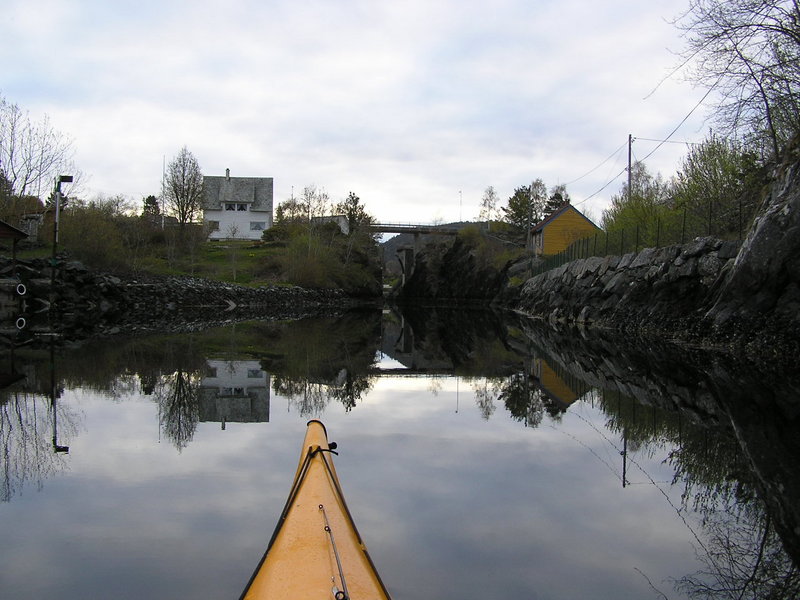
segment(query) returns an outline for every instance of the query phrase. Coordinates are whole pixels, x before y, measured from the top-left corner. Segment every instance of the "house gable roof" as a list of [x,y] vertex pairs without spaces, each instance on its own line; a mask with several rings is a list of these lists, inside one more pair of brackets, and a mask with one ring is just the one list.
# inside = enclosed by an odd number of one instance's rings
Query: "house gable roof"
[[27,233],[7,223],[0,221],[0,239],[8,239],[19,240],[24,239],[28,237]]
[[574,211],[578,215],[584,219],[589,224],[593,227],[599,230],[600,228],[582,213],[569,203],[565,203],[544,219],[537,224],[532,229],[532,233],[537,233],[542,231],[550,224],[556,220],[562,215],[570,210]]
[[240,203],[250,203],[252,211],[272,211],[273,205],[273,177],[239,177],[217,176],[203,176],[203,210],[219,210],[223,208],[224,204],[229,202]]

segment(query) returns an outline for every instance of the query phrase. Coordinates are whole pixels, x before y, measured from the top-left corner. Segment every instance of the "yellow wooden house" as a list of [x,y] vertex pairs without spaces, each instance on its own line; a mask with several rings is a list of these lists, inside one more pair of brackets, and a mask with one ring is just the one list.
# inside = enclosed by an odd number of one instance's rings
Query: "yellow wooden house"
[[601,233],[601,229],[595,225],[592,221],[570,204],[566,203],[556,210],[543,220],[534,226],[531,231],[531,241],[532,247],[537,254],[547,256],[557,254],[565,250],[575,241]]

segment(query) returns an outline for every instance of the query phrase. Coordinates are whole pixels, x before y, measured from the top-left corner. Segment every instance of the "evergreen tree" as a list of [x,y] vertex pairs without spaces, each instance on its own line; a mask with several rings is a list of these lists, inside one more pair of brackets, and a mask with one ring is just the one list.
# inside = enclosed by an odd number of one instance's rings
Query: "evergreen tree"
[[547,189],[541,179],[536,179],[531,185],[517,187],[512,196],[508,198],[507,206],[502,208],[504,215],[504,220],[518,229],[525,231],[543,219],[545,215],[545,209],[547,201]]

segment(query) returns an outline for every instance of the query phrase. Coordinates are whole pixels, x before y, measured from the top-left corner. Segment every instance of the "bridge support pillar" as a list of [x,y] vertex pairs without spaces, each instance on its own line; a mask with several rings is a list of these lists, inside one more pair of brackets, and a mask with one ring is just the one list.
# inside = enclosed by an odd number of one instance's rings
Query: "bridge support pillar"
[[413,274],[415,259],[415,249],[410,247],[400,248],[397,252],[398,258],[401,265],[402,277],[401,285],[405,285],[407,280]]

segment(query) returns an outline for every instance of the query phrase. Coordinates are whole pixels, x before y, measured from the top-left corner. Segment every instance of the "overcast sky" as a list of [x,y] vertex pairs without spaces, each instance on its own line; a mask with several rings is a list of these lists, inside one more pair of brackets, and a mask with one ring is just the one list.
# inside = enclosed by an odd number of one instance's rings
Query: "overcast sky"
[[[539,177],[549,186],[565,183],[574,203],[597,219],[621,185],[622,175],[598,193],[627,164],[627,134],[635,136],[634,158],[644,159],[656,146],[655,141],[667,137],[695,107],[702,93],[676,77],[658,85],[676,64],[682,41],[671,21],[686,8],[687,0],[491,0],[329,1],[280,0],[4,0],[0,25],[0,95],[28,110],[35,120],[47,115],[55,128],[74,139],[76,165],[86,174],[85,196],[124,194],[136,201],[159,192],[162,167],[185,145],[196,156],[205,175],[273,176],[276,203],[312,184],[325,188],[335,202],[354,191],[381,222],[422,222],[476,219],[482,191],[492,184],[503,201],[519,186]],[[645,161],[652,171],[671,176],[687,146],[666,143]],[[700,141],[706,134],[701,107],[673,134],[672,141]]]

